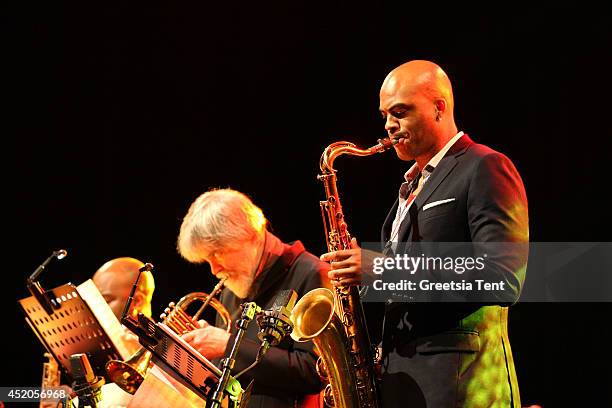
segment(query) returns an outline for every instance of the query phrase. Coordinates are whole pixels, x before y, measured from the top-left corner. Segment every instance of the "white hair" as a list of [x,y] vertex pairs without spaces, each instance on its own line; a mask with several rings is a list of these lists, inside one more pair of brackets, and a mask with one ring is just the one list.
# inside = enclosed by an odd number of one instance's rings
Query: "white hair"
[[182,257],[191,262],[198,263],[204,262],[206,257],[211,251],[234,244],[241,244],[264,235],[267,221],[261,209],[254,204],[246,195],[231,189],[219,189],[209,191],[201,195],[193,202],[184,218],[181,226],[177,244],[178,250]]

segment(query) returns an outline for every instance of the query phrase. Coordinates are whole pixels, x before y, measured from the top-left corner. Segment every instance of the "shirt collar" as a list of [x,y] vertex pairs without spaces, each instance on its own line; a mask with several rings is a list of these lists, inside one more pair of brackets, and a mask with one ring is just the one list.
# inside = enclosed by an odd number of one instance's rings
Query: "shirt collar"
[[266,237],[267,247],[264,247],[266,251],[264,261],[265,266],[261,272],[257,274],[250,289],[245,301],[256,299],[286,275],[288,268],[292,265],[294,261],[305,249],[301,241],[297,241],[286,244],[273,234],[266,230]]
[[[443,148],[435,154],[425,167],[422,176],[424,179],[428,177],[435,168],[446,154],[451,147],[464,135],[464,131],[460,131],[452,138],[451,138]],[[404,176],[405,180],[409,182],[413,180],[418,174],[420,170],[415,162],[405,174]]]

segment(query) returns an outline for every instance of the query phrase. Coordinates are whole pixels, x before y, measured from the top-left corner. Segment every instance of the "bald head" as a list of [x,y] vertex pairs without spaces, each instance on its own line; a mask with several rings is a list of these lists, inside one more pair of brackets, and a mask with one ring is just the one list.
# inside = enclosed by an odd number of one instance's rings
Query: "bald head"
[[390,136],[402,140],[394,147],[398,155],[402,160],[416,160],[420,167],[428,162],[457,132],[453,113],[454,101],[451,83],[445,72],[436,64],[430,61],[414,60],[403,64],[391,71],[384,80],[380,92],[380,110],[386,121],[385,128]]
[[[145,264],[134,258],[124,257],[111,260],[100,267],[93,277],[93,281],[111,308],[116,317],[120,319],[134,282],[138,275],[139,269]],[[135,317],[139,312],[151,317],[151,300],[154,289],[154,281],[151,272],[143,272],[139,280],[130,311],[130,315]]]
[[432,102],[438,99],[444,99],[448,105],[447,109],[453,110],[454,101],[451,82],[445,72],[436,64],[432,62],[423,60],[414,60],[405,63],[392,70],[385,79],[381,88],[381,93],[405,92],[408,93],[421,93],[428,97]]

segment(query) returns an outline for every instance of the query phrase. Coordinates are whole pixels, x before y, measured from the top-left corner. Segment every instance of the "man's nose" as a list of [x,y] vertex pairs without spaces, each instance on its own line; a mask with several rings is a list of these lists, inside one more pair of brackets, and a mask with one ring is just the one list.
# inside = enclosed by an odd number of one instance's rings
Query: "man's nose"
[[394,134],[398,129],[399,131],[399,124],[397,118],[396,118],[391,115],[387,115],[385,121],[385,129],[388,133],[390,135]]
[[213,261],[211,262],[209,262],[210,269],[212,274],[215,276],[216,276],[223,271],[223,268],[221,264],[217,262]]

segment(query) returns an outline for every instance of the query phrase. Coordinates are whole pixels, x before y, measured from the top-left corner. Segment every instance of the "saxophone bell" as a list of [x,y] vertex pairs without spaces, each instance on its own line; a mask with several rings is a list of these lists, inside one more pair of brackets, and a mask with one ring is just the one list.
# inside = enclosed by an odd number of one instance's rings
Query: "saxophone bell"
[[302,297],[294,309],[291,317],[294,327],[291,336],[296,342],[313,341],[319,351],[320,356],[316,366],[318,374],[323,382],[327,382],[323,394],[323,401],[326,407],[347,408],[355,408],[369,405],[360,403],[360,396],[357,391],[360,380],[356,375],[349,345],[343,323],[336,313],[336,302],[333,292],[325,288],[319,288],[310,291]]

